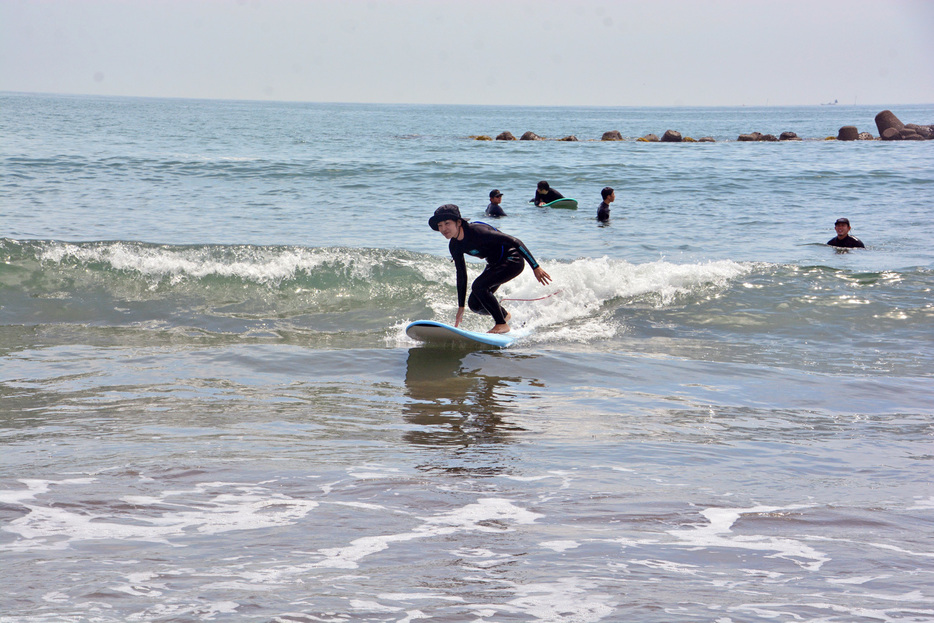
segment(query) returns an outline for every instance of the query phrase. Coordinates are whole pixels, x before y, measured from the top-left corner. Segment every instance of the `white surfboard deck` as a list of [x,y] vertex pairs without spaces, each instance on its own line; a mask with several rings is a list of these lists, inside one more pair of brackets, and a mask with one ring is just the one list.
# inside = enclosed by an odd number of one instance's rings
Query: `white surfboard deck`
[[[540,206],[541,207],[546,207],[562,209],[572,209],[576,210],[578,207],[578,202],[576,199],[568,198],[562,198]],[[530,205],[535,205],[534,202],[530,201]]]
[[515,341],[515,337],[510,334],[495,334],[470,331],[439,322],[426,320],[418,320],[411,323],[406,327],[405,332],[410,338],[433,345],[488,346],[503,348],[508,346]]

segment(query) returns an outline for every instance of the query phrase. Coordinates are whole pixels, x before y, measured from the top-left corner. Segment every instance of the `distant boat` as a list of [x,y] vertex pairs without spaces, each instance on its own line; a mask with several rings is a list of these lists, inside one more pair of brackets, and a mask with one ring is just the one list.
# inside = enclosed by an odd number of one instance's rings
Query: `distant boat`
[[836,105],[838,104],[838,100],[836,98],[833,102],[823,103],[820,105]]

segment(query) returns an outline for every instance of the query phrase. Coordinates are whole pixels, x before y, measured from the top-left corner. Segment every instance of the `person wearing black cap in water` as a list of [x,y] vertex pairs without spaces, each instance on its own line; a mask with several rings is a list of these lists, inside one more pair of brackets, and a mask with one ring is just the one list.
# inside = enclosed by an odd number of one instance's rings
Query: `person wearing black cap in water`
[[500,204],[501,204],[503,193],[498,190],[493,190],[489,193],[490,202],[486,209],[485,214],[492,217],[503,217],[508,215],[503,210]]
[[536,193],[532,199],[532,203],[537,206],[541,206],[565,197],[556,190],[552,189],[547,181],[539,181],[537,187]]
[[[518,276],[522,271],[527,261],[532,268],[536,279],[544,286],[551,281],[550,275],[540,267],[530,252],[520,240],[502,232],[485,223],[471,223],[461,217],[458,206],[449,203],[438,207],[429,221],[429,226],[449,240],[449,250],[455,264],[458,305],[454,326],[460,326],[465,308],[465,298],[470,309],[477,313],[491,315],[495,323],[489,333],[505,333],[511,330],[507,322],[511,316],[500,304],[494,295],[499,286]],[[467,277],[465,254],[487,260],[487,266],[472,284],[470,296],[466,297]]]
[[827,242],[828,245],[845,248],[863,248],[866,246],[859,239],[853,236],[849,235],[850,225],[848,218],[838,218],[835,223],[836,236]]

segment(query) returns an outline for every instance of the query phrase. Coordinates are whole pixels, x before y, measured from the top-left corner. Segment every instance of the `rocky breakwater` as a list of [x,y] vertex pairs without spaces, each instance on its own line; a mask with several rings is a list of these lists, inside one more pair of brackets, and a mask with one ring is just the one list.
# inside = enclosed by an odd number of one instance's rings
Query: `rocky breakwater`
[[879,134],[881,139],[889,141],[896,140],[930,140],[934,139],[934,125],[920,125],[911,123],[907,124],[902,123],[895,114],[888,110],[884,110],[876,115],[875,120]]
[[[885,110],[875,115],[875,122],[879,131],[879,138],[883,140],[934,140],[934,125],[903,124],[891,110]],[[676,143],[715,142],[714,138],[707,136],[697,139],[682,135],[679,131],[668,129],[661,138],[652,133],[633,139],[638,142],[659,143]],[[763,142],[800,141],[803,139],[791,131],[784,131],[777,137],[772,134],[766,134],[756,131],[740,134],[737,138],[737,142]],[[847,125],[838,129],[838,134],[809,140],[870,141],[875,139],[870,132],[860,132],[855,125]],[[560,138],[548,139],[530,131],[523,133],[519,139],[507,130],[494,137],[498,141],[538,141],[553,140],[565,142],[578,142],[576,135],[570,135]],[[603,133],[600,139],[583,139],[616,142],[628,140],[617,130],[612,130]],[[494,139],[487,135],[470,136],[474,140],[490,141]]]

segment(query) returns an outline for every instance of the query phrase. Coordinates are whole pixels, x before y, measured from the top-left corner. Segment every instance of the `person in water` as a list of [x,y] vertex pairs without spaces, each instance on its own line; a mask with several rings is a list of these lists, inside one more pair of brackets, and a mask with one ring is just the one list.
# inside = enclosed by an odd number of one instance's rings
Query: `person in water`
[[601,190],[602,201],[599,205],[597,211],[597,220],[602,223],[608,222],[610,217],[610,205],[615,199],[615,193],[613,188],[609,187],[606,187]]
[[533,197],[532,202],[537,206],[541,206],[565,197],[556,190],[552,189],[547,181],[540,181],[537,186],[536,194]]
[[503,193],[498,190],[492,190],[489,195],[490,202],[486,209],[485,214],[492,217],[503,217],[508,215],[502,209],[501,205]]
[[849,235],[850,225],[848,218],[838,218],[834,224],[836,236],[827,242],[828,245],[846,248],[865,248],[864,243],[854,236]]
[[[460,326],[465,308],[465,298],[470,309],[475,312],[492,316],[495,324],[489,333],[505,333],[511,330],[508,322],[511,316],[501,305],[494,295],[499,286],[517,277],[523,271],[526,261],[532,268],[536,279],[544,286],[551,281],[550,275],[540,267],[530,252],[520,240],[502,232],[485,223],[471,223],[461,217],[458,206],[446,203],[437,209],[429,220],[429,226],[449,240],[449,250],[455,264],[458,305],[454,326]],[[487,260],[487,266],[472,284],[470,296],[466,298],[467,278],[465,254]]]

